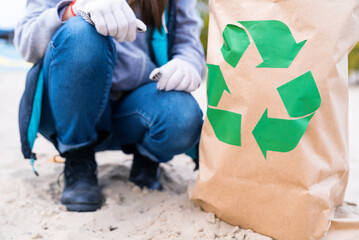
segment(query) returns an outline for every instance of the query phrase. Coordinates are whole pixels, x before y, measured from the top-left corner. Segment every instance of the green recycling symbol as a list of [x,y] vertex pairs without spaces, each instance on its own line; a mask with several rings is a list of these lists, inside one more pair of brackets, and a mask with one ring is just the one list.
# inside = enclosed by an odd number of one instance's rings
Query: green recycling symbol
[[[286,109],[291,119],[268,118],[268,108],[264,112],[252,132],[255,139],[265,158],[268,151],[283,152],[289,152],[296,148],[296,147],[306,131],[310,121],[315,113],[319,108],[321,104],[321,97],[312,73],[309,71],[277,88],[277,90]],[[294,60],[306,42],[297,43],[287,25],[280,21],[274,20],[268,20],[266,21],[239,21],[245,28],[230,24],[227,25],[223,32],[224,43],[221,49],[224,60],[230,65],[235,68],[245,52],[251,43],[248,35],[246,29],[252,38],[263,60],[263,62],[256,67],[259,68],[288,68]],[[208,68],[208,84],[207,88],[208,100],[207,116],[217,138],[224,143],[241,147],[241,126],[242,114],[232,112],[216,108],[221,100],[222,95],[225,91],[231,94],[230,90],[218,65],[207,64]]]

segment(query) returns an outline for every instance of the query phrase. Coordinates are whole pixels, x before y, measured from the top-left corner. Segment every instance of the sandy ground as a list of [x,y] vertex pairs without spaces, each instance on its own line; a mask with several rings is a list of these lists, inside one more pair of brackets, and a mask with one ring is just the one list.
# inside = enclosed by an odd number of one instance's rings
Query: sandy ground
[[[25,71],[0,71],[0,202],[0,240],[45,239],[71,240],[84,239],[213,239],[269,240],[270,238],[229,225],[215,218],[212,214],[204,213],[189,200],[186,191],[187,185],[195,180],[197,173],[192,171],[194,165],[187,156],[179,156],[169,163],[162,166],[163,174],[163,182],[166,190],[162,192],[154,192],[137,188],[127,181],[132,157],[119,152],[106,152],[96,155],[99,165],[99,177],[104,197],[104,205],[99,211],[92,213],[67,213],[59,201],[63,185],[61,175],[63,165],[47,162],[50,157],[57,154],[54,148],[41,137],[37,142],[35,148],[39,159],[35,165],[41,176],[35,178],[28,161],[24,161],[21,154],[17,122],[17,111],[19,102],[24,86]],[[357,203],[359,199],[359,149],[356,145],[359,141],[359,87],[351,87],[350,92],[350,125],[351,171],[346,200],[353,203]],[[205,92],[204,86],[195,94],[203,108],[205,103]]]

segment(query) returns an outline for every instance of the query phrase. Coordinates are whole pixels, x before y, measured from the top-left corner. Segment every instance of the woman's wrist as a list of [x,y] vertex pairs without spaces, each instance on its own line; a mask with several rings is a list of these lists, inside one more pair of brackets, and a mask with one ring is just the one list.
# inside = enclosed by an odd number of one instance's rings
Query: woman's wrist
[[68,6],[67,6],[64,12],[62,17],[62,21],[66,21],[70,18],[76,16],[72,13],[71,9],[71,5],[70,5]]

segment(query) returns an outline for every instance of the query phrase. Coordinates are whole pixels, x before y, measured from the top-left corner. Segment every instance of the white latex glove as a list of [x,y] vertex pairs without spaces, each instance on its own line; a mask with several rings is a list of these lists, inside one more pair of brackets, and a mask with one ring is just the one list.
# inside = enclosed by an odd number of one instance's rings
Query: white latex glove
[[200,86],[201,82],[201,78],[198,72],[188,63],[182,60],[175,58],[163,66],[159,68],[154,69],[150,75],[150,79],[158,81],[157,86],[159,90],[169,91],[173,90],[191,92],[196,90]]
[[73,13],[82,17],[91,24],[95,25],[97,32],[105,36],[111,35],[116,41],[121,42],[126,41],[133,42],[136,38],[136,34],[137,28],[146,31],[146,25],[141,21],[137,19],[133,11],[128,4],[126,0],[76,0],[72,5]]

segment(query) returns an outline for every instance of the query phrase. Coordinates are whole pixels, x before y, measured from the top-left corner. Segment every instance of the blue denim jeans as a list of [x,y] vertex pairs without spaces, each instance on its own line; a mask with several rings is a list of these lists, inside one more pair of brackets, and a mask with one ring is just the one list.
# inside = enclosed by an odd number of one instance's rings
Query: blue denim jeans
[[40,126],[40,133],[53,143],[62,154],[84,147],[93,145],[102,150],[111,149],[120,149],[125,145],[134,145],[141,154],[159,162],[169,161],[174,155],[183,153],[189,150],[198,143],[203,120],[201,111],[196,101],[190,93],[170,91],[172,92],[158,91],[155,83],[146,84],[128,93],[120,99],[115,101],[110,100],[110,93],[114,67],[116,62],[116,50],[112,38],[103,36],[97,33],[95,28],[78,17],[74,17],[67,21],[55,34],[49,44],[44,60],[43,70],[45,83],[42,114]]

